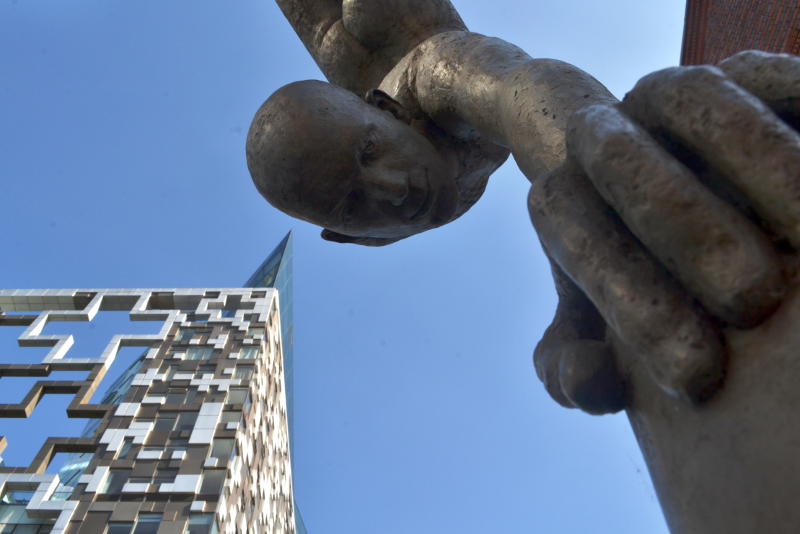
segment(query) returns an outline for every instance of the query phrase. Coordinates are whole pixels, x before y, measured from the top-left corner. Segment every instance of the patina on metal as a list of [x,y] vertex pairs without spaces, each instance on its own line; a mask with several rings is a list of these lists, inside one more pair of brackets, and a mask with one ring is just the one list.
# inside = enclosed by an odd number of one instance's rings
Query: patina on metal
[[596,414],[627,410],[645,456],[673,533],[797,532],[800,515],[793,498],[800,486],[796,416],[800,370],[793,357],[797,343],[796,255],[800,234],[800,57],[744,51],[716,66],[670,68],[645,76],[620,103],[592,76],[562,61],[533,58],[510,43],[468,31],[448,0],[276,0],[331,84],[315,81],[298,82],[279,89],[257,112],[248,136],[247,161],[256,186],[270,203],[294,216],[323,226],[323,238],[348,244],[385,245],[454,220],[479,199],[491,174],[511,154],[532,185],[528,201],[532,220],[552,266],[560,301],[555,317],[533,354],[536,371],[554,400]]

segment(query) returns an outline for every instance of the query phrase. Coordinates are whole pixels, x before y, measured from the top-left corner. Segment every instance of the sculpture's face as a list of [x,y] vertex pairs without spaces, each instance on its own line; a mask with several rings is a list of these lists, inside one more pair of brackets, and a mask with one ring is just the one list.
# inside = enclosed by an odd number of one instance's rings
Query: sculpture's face
[[367,103],[341,88],[320,82],[301,82],[284,87],[273,95],[256,114],[248,136],[247,153],[250,172],[259,190],[273,205],[290,214],[346,236],[392,239],[405,237],[449,222],[454,216],[458,201],[454,169],[425,136],[387,112]]

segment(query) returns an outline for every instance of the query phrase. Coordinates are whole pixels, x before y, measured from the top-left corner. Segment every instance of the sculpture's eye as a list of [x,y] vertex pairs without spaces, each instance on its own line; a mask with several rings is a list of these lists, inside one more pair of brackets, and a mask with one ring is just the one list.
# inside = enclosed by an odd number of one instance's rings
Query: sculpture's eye
[[376,159],[376,145],[372,140],[368,140],[361,149],[359,156],[359,160],[362,165],[367,165]]

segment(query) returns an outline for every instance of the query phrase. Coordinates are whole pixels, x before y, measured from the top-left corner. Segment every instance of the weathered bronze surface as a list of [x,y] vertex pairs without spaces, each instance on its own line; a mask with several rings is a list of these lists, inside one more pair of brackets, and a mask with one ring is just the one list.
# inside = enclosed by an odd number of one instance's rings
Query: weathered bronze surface
[[305,80],[279,89],[257,112],[248,136],[247,161],[256,186],[269,202],[290,214],[322,226],[326,240],[381,246],[444,224],[463,214],[481,195],[489,177],[510,153],[532,184],[528,202],[532,220],[551,263],[560,300],[556,316],[533,354],[536,372],[553,398],[562,405],[600,414],[627,409],[651,471],[671,528],[676,533],[797,532],[800,522],[792,497],[800,490],[799,434],[793,422],[800,403],[800,366],[794,361],[800,306],[796,280],[796,256],[800,236],[800,57],[744,51],[716,66],[670,68],[645,76],[620,103],[596,79],[568,64],[553,59],[535,59],[506,41],[469,32],[448,0],[276,0],[331,84]]

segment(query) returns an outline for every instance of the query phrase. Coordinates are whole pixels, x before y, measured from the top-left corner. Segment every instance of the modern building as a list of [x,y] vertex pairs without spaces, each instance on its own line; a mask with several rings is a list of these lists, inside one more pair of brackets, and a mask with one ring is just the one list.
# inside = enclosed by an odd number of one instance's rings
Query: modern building
[[681,65],[706,64],[714,64],[739,51],[751,49],[796,54],[800,54],[800,0],[687,0],[684,33],[681,60]]
[[[59,370],[86,370],[86,380],[39,380],[18,404],[0,405],[0,417],[28,417],[45,393],[70,393],[74,395],[67,409],[69,416],[94,418],[81,437],[50,437],[27,467],[0,465],[0,534],[44,533],[99,534],[245,533],[306,534],[293,500],[290,442],[292,386],[291,279],[291,236],[287,236],[243,288],[88,290],[34,290],[0,291],[0,323],[27,327],[19,339],[21,345],[52,347],[39,364],[0,364],[0,376],[43,376]],[[69,354],[73,336],[41,334],[45,326],[52,321],[90,321],[103,310],[130,310],[131,319],[163,321],[157,335],[117,335],[96,358],[75,358]],[[121,346],[147,346],[147,350],[109,387],[99,404],[89,403]],[[58,452],[72,453],[57,474],[44,471]],[[0,438],[0,455],[7,444]]]

